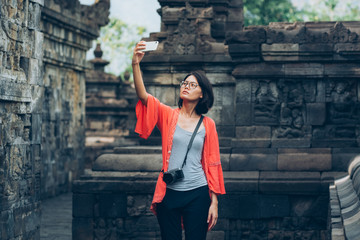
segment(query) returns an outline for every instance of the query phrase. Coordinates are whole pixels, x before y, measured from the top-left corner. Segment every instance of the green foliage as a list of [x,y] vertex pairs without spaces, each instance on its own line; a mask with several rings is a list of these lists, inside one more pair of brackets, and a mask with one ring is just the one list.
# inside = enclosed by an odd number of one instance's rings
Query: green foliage
[[109,24],[101,28],[100,32],[100,36],[97,41],[101,46],[104,53],[102,58],[110,61],[110,64],[106,67],[106,71],[113,74],[118,75],[123,75],[126,70],[131,70],[131,60],[133,49],[136,43],[143,37],[146,32],[146,28],[145,27],[130,25],[127,24],[121,20],[116,18],[110,18]]
[[245,26],[254,25],[267,25],[271,22],[284,22],[307,21],[360,21],[360,4],[354,0],[321,0],[313,1],[304,5],[303,9],[298,9],[293,5],[291,0],[243,0],[244,6],[244,14]]
[[304,6],[304,9],[308,9],[304,15],[304,19],[310,21],[360,21],[360,6],[358,2],[356,5],[354,1],[346,0],[342,1],[336,0],[326,0],[324,1],[320,1],[316,4],[310,5],[308,4]]
[[254,25],[267,25],[271,22],[292,22],[297,21],[301,19],[301,12],[294,7],[290,0],[243,0],[244,8],[244,14],[245,26]]

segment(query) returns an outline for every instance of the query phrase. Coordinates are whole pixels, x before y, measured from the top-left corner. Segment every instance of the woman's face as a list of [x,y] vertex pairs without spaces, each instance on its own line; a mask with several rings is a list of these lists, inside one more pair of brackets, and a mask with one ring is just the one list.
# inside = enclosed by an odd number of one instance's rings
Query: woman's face
[[180,98],[184,101],[197,101],[201,98],[203,97],[202,91],[200,85],[199,87],[198,82],[195,76],[191,75],[183,81],[183,83],[180,88]]

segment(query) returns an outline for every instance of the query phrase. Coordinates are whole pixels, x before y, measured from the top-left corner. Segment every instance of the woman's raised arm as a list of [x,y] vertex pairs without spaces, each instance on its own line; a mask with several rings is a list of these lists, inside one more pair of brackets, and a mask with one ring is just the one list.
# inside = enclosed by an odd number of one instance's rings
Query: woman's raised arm
[[145,54],[145,52],[141,51],[145,49],[145,43],[146,42],[142,41],[138,43],[134,49],[132,61],[132,65],[134,82],[136,93],[138,97],[146,107],[147,103],[148,94],[145,87],[143,80],[142,75],[140,68],[140,63]]

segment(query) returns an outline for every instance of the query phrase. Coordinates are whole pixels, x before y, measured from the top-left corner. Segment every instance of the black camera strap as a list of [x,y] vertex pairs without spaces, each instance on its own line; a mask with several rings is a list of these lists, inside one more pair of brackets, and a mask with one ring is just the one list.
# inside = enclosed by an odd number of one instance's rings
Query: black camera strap
[[183,164],[182,165],[182,169],[186,163],[187,156],[190,149],[192,145],[194,139],[202,122],[203,118],[204,118],[202,114],[201,116],[193,133],[188,145],[186,154],[184,160]]

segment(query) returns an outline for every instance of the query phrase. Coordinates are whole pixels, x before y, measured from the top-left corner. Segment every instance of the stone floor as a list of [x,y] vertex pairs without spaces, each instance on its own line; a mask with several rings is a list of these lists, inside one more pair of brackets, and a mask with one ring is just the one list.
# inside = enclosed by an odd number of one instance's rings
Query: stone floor
[[42,201],[42,213],[40,235],[40,240],[72,240],[72,193],[67,193],[54,198],[48,199]]

